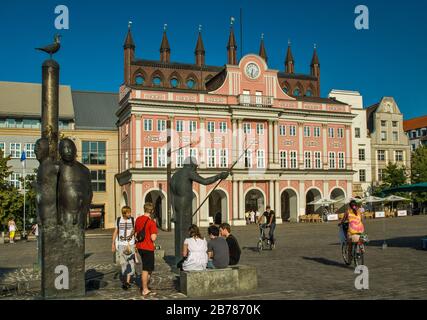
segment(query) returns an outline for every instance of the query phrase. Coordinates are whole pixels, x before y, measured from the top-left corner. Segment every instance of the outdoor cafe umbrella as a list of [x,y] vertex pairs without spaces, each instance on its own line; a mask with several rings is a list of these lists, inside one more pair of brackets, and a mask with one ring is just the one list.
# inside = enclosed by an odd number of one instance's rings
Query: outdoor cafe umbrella
[[307,204],[309,205],[313,205],[328,206],[332,204],[334,204],[338,202],[339,201],[323,198],[325,199],[321,199],[313,201]]
[[[381,198],[373,196],[370,196],[363,199],[362,199],[364,203],[376,203],[383,202],[386,200],[383,198]],[[385,219],[384,218],[383,223],[384,241],[382,247],[383,249],[387,248],[386,237]]]
[[387,202],[390,202],[392,205],[392,213],[393,211],[393,206],[394,202],[410,201],[411,200],[403,197],[392,195],[390,196],[389,196],[384,199],[386,203]]

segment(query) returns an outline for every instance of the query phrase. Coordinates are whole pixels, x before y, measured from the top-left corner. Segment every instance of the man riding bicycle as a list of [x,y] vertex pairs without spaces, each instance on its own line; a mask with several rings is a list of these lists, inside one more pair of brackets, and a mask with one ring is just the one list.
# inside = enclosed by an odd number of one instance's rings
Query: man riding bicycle
[[363,214],[363,210],[359,206],[355,200],[352,200],[349,205],[349,208],[340,222],[338,226],[342,226],[345,233],[347,237],[348,249],[349,256],[351,255],[353,243],[358,243],[360,239],[360,236],[364,233],[365,229],[362,220]]
[[269,233],[269,238],[271,243],[272,249],[273,247],[274,249],[275,245],[274,233],[276,225],[276,220],[275,213],[268,204],[266,210],[263,215],[260,216],[258,220],[258,224],[261,225],[262,220],[265,216],[266,220],[266,222],[264,225],[265,228],[270,228]]

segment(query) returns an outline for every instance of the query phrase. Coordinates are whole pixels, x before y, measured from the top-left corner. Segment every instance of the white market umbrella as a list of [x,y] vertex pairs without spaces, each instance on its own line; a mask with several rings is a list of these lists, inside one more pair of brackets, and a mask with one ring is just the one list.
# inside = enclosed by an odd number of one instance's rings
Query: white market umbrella
[[385,199],[383,198],[381,198],[373,196],[369,196],[369,197],[364,198],[363,197],[362,202],[369,203],[375,203],[384,202]]
[[411,200],[403,197],[392,195],[391,196],[384,198],[385,202],[393,202],[391,203],[396,202],[405,201],[409,201]]
[[328,199],[318,199],[320,200],[316,200],[312,202],[308,203],[308,205],[313,205],[328,206],[332,204],[334,204],[338,202],[339,201]]

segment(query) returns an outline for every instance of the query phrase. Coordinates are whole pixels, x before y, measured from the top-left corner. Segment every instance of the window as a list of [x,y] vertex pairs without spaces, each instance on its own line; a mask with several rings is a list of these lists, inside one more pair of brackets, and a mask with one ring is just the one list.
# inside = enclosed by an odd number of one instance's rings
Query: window
[[177,120],[176,123],[176,131],[179,132],[183,132],[184,130],[184,125],[182,120]]
[[144,119],[144,131],[152,131],[153,127],[152,129],[153,125],[153,120],[151,119]]
[[304,129],[304,137],[309,137],[311,136],[311,132],[310,127],[305,126]]
[[333,152],[329,152],[329,167],[330,169],[334,169],[336,168],[335,153]]
[[106,142],[92,141],[83,141],[82,144],[82,160],[83,164],[96,165],[105,165],[106,163]]
[[125,170],[128,170],[129,168],[129,154],[126,150],[125,155]]
[[286,134],[286,126],[284,125],[280,125],[279,128],[279,132],[280,136],[285,136]]
[[365,169],[361,169],[360,171],[359,169],[359,182],[366,182],[366,171]]
[[334,138],[334,128],[328,128],[328,135],[330,138]]
[[290,154],[290,165],[292,169],[296,169],[297,167],[297,152],[295,151],[291,151]]
[[395,161],[398,162],[402,162],[403,160],[403,151],[401,150],[396,150],[395,153]]
[[393,121],[392,124],[393,127],[396,128],[398,127],[398,121]]
[[21,156],[21,144],[19,143],[10,143],[10,152],[11,158],[19,159]]
[[381,120],[381,125],[382,127],[386,127],[386,125],[387,125],[385,120]]
[[219,127],[220,129],[220,133],[226,133],[227,131],[227,123],[225,122],[220,122]]
[[157,123],[157,129],[159,132],[166,131],[166,120],[158,120]]
[[258,105],[262,104],[262,92],[257,91],[255,92],[256,98],[256,104]]
[[381,131],[381,141],[386,141],[387,139],[387,132],[385,131]]
[[289,88],[285,86],[282,88],[282,89],[285,94],[288,94],[289,92]]
[[24,119],[23,122],[23,127],[26,128],[30,128],[35,129],[40,128],[41,123],[40,122],[39,120],[31,119]]
[[192,89],[193,89],[195,85],[195,81],[193,79],[189,79],[189,81],[188,79],[186,83],[187,87],[187,88]]
[[197,122],[195,121],[189,121],[189,131],[193,133],[197,131]]
[[251,124],[249,123],[244,123],[243,126],[243,130],[245,134],[250,134],[251,132]]
[[412,144],[411,147],[412,147],[412,151],[415,151],[416,149],[416,144]]
[[411,132],[413,140],[415,137],[416,139],[416,131],[413,131]]
[[223,168],[227,168],[228,166],[228,150],[226,149],[221,149],[220,152],[220,167]]
[[252,151],[250,150],[246,150],[245,153],[245,168],[252,168]]
[[339,152],[341,153],[338,153],[338,168],[341,169],[345,169],[345,154],[343,152]]
[[381,182],[383,181],[384,177],[384,169],[378,169],[378,181]]
[[305,94],[305,96],[310,97],[312,96],[312,91],[309,89],[308,89]]
[[128,121],[125,125],[125,135],[128,136],[129,134],[129,123]]
[[315,152],[314,155],[314,161],[315,169],[322,169],[321,154],[321,152]]
[[398,132],[394,131],[393,130],[392,136],[393,134],[393,142],[398,142],[399,141]]
[[361,136],[361,132],[360,128],[355,128],[355,138],[360,138]]
[[5,143],[1,142],[0,143],[0,149],[3,155],[4,158],[5,156],[6,151],[5,148]]
[[320,137],[321,135],[321,128],[319,127],[314,127],[314,137]]
[[214,133],[215,131],[215,122],[208,122],[208,126],[207,126],[209,134],[210,133]]
[[145,81],[144,77],[140,75],[138,75],[137,77],[136,75],[135,82],[137,85],[143,85]]
[[343,138],[344,136],[344,129],[342,128],[338,128],[337,131],[338,138]]
[[264,133],[264,124],[260,123],[257,123],[256,127],[256,131],[258,135],[263,135]]
[[90,173],[91,173],[91,177],[92,189],[94,192],[105,192],[106,190],[106,171],[104,170],[91,170]]
[[196,148],[190,148],[190,157],[192,157],[197,160],[196,161],[198,160],[198,153]]
[[310,169],[312,168],[311,161],[311,152],[306,152],[305,151],[304,156],[305,169]]
[[153,167],[153,148],[144,148],[144,167]]
[[164,148],[158,148],[157,151],[157,167],[166,167],[166,149]]
[[291,136],[296,136],[296,126],[291,126],[289,127],[290,135]]
[[176,167],[180,168],[183,167],[184,163],[184,159],[185,155],[184,152],[186,151],[182,148],[181,148],[177,150],[176,155]]
[[207,149],[208,161],[208,168],[212,168],[216,167],[216,158],[215,149]]
[[25,145],[26,157],[30,159],[35,159],[36,157],[34,152],[35,146],[35,144],[33,143],[28,143]]
[[366,154],[365,149],[359,149],[359,161],[365,161],[366,159]]
[[265,168],[265,154],[264,150],[257,150],[257,168]]
[[246,90],[243,90],[242,101],[243,104],[245,105],[249,105],[250,101],[250,91]]
[[22,186],[21,181],[21,174],[19,173],[11,173],[11,175],[9,177],[9,182],[12,187],[19,189],[21,189]]
[[153,86],[160,86],[162,83],[162,81],[160,77],[156,76],[157,77],[154,77],[152,82]]
[[287,167],[287,152],[285,151],[280,151],[280,167],[284,169],[288,168]]
[[295,96],[300,96],[301,94],[301,90],[299,88],[295,88],[297,89],[294,89],[293,94]]
[[377,153],[377,157],[378,161],[385,161],[385,151],[383,150],[378,150]]
[[176,88],[180,85],[178,84],[180,84],[178,79],[174,78],[173,77],[170,81],[170,83],[171,87]]

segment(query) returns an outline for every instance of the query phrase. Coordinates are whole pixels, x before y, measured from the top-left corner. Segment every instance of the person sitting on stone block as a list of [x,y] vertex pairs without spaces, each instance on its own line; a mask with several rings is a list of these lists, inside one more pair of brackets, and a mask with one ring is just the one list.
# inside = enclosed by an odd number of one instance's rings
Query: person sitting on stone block
[[208,228],[208,234],[211,239],[208,244],[208,251],[209,261],[207,267],[211,269],[220,269],[227,268],[229,264],[229,249],[228,245],[226,241],[223,237],[219,237],[219,227],[213,225]]
[[207,241],[201,236],[199,228],[195,225],[193,225],[188,229],[189,237],[184,242],[182,254],[184,258],[182,265],[182,271],[201,271],[206,270],[207,265],[208,261],[207,246]]
[[226,239],[229,249],[229,265],[237,265],[239,262],[241,254],[241,250],[238,243],[237,239],[231,234],[231,226],[227,223],[222,223],[219,228],[221,236]]

